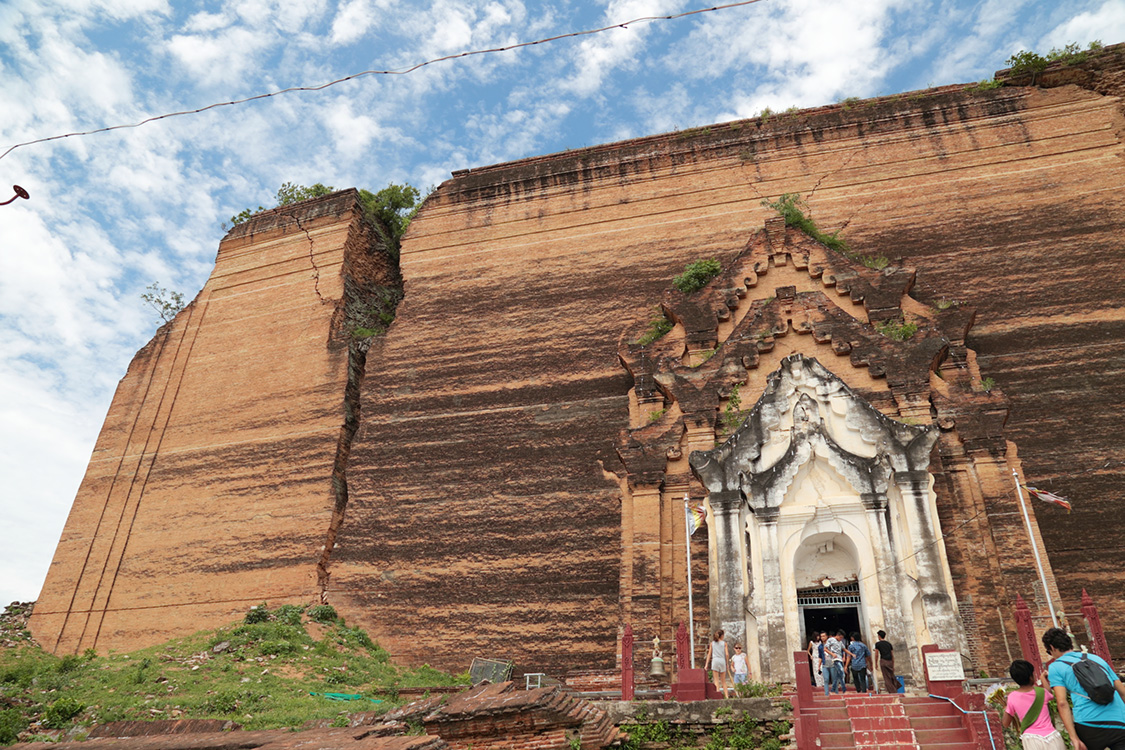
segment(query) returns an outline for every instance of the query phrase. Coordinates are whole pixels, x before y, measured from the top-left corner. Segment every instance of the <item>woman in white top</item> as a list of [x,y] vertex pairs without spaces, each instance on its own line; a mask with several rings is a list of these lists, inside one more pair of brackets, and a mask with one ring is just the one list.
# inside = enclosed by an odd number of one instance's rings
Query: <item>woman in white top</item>
[[715,631],[712,641],[709,643],[704,662],[709,665],[713,673],[713,678],[716,689],[722,692],[723,698],[729,698],[727,675],[729,659],[729,653],[723,639],[724,631],[722,629]]

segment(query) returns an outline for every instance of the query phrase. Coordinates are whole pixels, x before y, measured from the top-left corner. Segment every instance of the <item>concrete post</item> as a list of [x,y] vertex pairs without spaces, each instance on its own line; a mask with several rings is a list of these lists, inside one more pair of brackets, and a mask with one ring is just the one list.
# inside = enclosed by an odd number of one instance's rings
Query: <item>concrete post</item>
[[1035,631],[1030,610],[1025,600],[1017,594],[1015,611],[1016,627],[1021,649],[1022,657],[1035,667],[1036,680],[1043,669],[1039,646],[1036,640]]
[[1096,606],[1087,591],[1083,588],[1081,609],[1083,617],[1086,621],[1092,650],[1109,664],[1112,670],[1113,664],[1105,635]]

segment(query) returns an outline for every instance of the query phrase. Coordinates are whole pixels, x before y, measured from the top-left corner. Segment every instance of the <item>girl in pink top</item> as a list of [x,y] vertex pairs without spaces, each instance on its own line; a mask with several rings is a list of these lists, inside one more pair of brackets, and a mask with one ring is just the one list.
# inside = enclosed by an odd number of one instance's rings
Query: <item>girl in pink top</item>
[[1065,750],[1065,744],[1060,733],[1056,730],[1052,723],[1048,706],[1050,695],[1046,690],[1033,684],[1034,668],[1030,663],[1024,660],[1016,660],[1010,666],[1009,673],[1019,687],[1007,695],[1007,702],[1002,720],[1002,726],[1006,728],[1013,726],[1019,727],[1024,750]]

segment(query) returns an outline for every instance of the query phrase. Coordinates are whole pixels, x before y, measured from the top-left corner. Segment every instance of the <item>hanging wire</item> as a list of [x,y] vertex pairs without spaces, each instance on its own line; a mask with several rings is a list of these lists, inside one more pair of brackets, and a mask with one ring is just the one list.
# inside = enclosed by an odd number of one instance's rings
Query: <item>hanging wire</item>
[[246,103],[294,92],[315,92],[349,81],[368,76],[378,75],[389,76],[406,75],[433,64],[474,56],[508,51],[552,42],[564,39],[592,35],[619,28],[625,29],[634,24],[646,22],[669,21],[699,14],[718,11],[755,4],[763,0],[742,0],[735,2],[668,15],[656,16],[644,16],[598,28],[565,33],[532,41],[497,47],[456,53],[424,61],[405,68],[385,70],[366,70],[316,86],[298,86],[230,101],[216,103],[195,109],[173,112],[150,117],[135,123],[109,126],[86,131],[74,132],[46,137],[18,143],[11,146],[0,155],[1,160],[17,148],[66,138],[84,136],[117,130],[134,128],[163,119],[201,113],[213,109]]

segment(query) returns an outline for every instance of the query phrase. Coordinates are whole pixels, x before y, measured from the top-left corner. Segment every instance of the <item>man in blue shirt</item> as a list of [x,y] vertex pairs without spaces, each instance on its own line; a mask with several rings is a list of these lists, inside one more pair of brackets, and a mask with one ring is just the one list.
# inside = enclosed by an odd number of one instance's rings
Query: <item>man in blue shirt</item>
[[869,650],[863,642],[858,632],[853,632],[845,656],[845,664],[850,671],[858,694],[868,692],[868,673],[871,669],[868,665]]
[[[1047,675],[1057,702],[1059,714],[1070,737],[1073,750],[1125,750],[1125,686],[1104,660],[1093,654],[1086,655],[1089,660],[1104,668],[1116,691],[1111,702],[1104,705],[1096,703],[1087,696],[1074,674],[1072,664],[1082,657],[1072,653],[1073,643],[1070,636],[1060,628],[1050,628],[1042,636],[1043,645],[1051,659]],[[1073,696],[1073,711],[1068,700],[1068,693]]]

